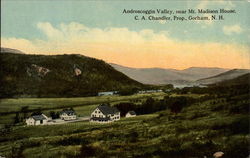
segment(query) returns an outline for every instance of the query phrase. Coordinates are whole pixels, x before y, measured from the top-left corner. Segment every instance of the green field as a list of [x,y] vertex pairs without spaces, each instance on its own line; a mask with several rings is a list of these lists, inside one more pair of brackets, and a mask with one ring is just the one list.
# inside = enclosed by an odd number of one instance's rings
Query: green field
[[156,93],[152,94],[137,94],[129,96],[99,96],[93,97],[71,98],[29,98],[7,99],[1,99],[0,102],[0,127],[3,127],[4,125],[13,123],[13,121],[16,112],[20,112],[21,108],[27,106],[29,111],[30,109],[30,113],[39,109],[43,111],[44,113],[48,115],[50,111],[60,111],[64,108],[66,108],[73,107],[75,110],[78,116],[89,116],[90,114],[99,104],[108,102],[109,103],[114,104],[122,102],[126,102],[131,101],[129,102],[139,101],[140,102],[144,100],[149,97],[158,98],[158,99],[162,98],[167,94],[163,93]]
[[166,95],[163,93],[156,93],[152,94],[138,94],[127,96],[98,96],[94,97],[64,98],[27,98],[7,99],[1,99],[0,102],[0,106],[1,112],[14,112],[18,111],[24,106],[29,106],[29,109],[40,109],[38,108],[45,109],[54,109],[72,107],[88,105],[94,104],[98,104],[106,102],[111,102],[128,101],[138,99],[142,99],[146,97],[160,97]]

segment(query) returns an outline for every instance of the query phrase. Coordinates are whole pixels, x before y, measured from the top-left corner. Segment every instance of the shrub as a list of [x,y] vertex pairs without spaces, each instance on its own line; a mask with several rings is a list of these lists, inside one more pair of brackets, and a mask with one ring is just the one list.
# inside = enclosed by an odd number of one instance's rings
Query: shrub
[[232,122],[232,124],[230,126],[230,130],[232,133],[233,134],[237,134],[241,133],[244,134],[248,134],[249,132],[249,128],[250,130],[249,125],[249,117],[243,117],[241,118],[240,118]]
[[96,157],[104,158],[108,156],[107,155],[104,151],[104,150],[99,147],[94,146],[90,145],[82,145],[80,150],[80,154],[79,157],[81,158]]
[[230,138],[229,138],[227,142],[224,142],[227,144],[223,150],[224,150],[225,156],[225,157],[230,158],[245,158],[249,156],[249,139],[248,139],[244,137],[232,137]]

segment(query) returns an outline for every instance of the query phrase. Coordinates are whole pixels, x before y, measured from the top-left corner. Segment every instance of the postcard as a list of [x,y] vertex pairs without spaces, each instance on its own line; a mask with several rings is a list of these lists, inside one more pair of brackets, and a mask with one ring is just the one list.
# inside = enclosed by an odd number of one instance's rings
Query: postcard
[[249,152],[250,58],[250,40],[249,1],[168,1],[138,0],[122,1],[108,0],[104,1],[96,0],[1,0],[1,41],[0,64],[0,158],[35,158],[39,157],[48,158],[128,158],[250,158]]

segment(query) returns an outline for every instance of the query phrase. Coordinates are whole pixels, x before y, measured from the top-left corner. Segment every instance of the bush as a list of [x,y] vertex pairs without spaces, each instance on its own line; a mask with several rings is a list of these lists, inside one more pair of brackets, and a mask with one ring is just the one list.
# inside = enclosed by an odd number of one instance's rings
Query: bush
[[108,156],[107,155],[100,147],[96,147],[91,145],[82,145],[80,150],[80,154],[79,157],[81,158],[96,157],[104,158]]
[[233,134],[248,134],[249,132],[249,128],[250,130],[249,125],[249,117],[243,117],[239,119],[238,119],[233,122],[232,123],[230,126],[230,130],[232,133]]
[[128,102],[124,102],[124,103],[115,104],[114,106],[121,112],[121,116],[125,116],[127,112],[132,110],[135,111],[136,105],[133,103]]
[[231,137],[231,139],[230,137],[226,143],[228,145],[226,145],[224,150],[225,156],[225,157],[230,158],[245,158],[249,156],[249,139],[248,139],[244,137]]

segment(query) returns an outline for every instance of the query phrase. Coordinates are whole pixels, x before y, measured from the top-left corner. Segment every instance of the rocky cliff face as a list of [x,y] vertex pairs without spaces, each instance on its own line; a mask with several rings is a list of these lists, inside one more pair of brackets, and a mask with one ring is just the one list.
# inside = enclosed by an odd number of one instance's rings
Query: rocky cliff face
[[49,74],[50,70],[44,67],[36,65],[37,64],[32,64],[29,68],[28,66],[26,71],[28,75],[28,76],[33,77],[31,76],[35,77],[34,76],[44,77],[48,72]]

